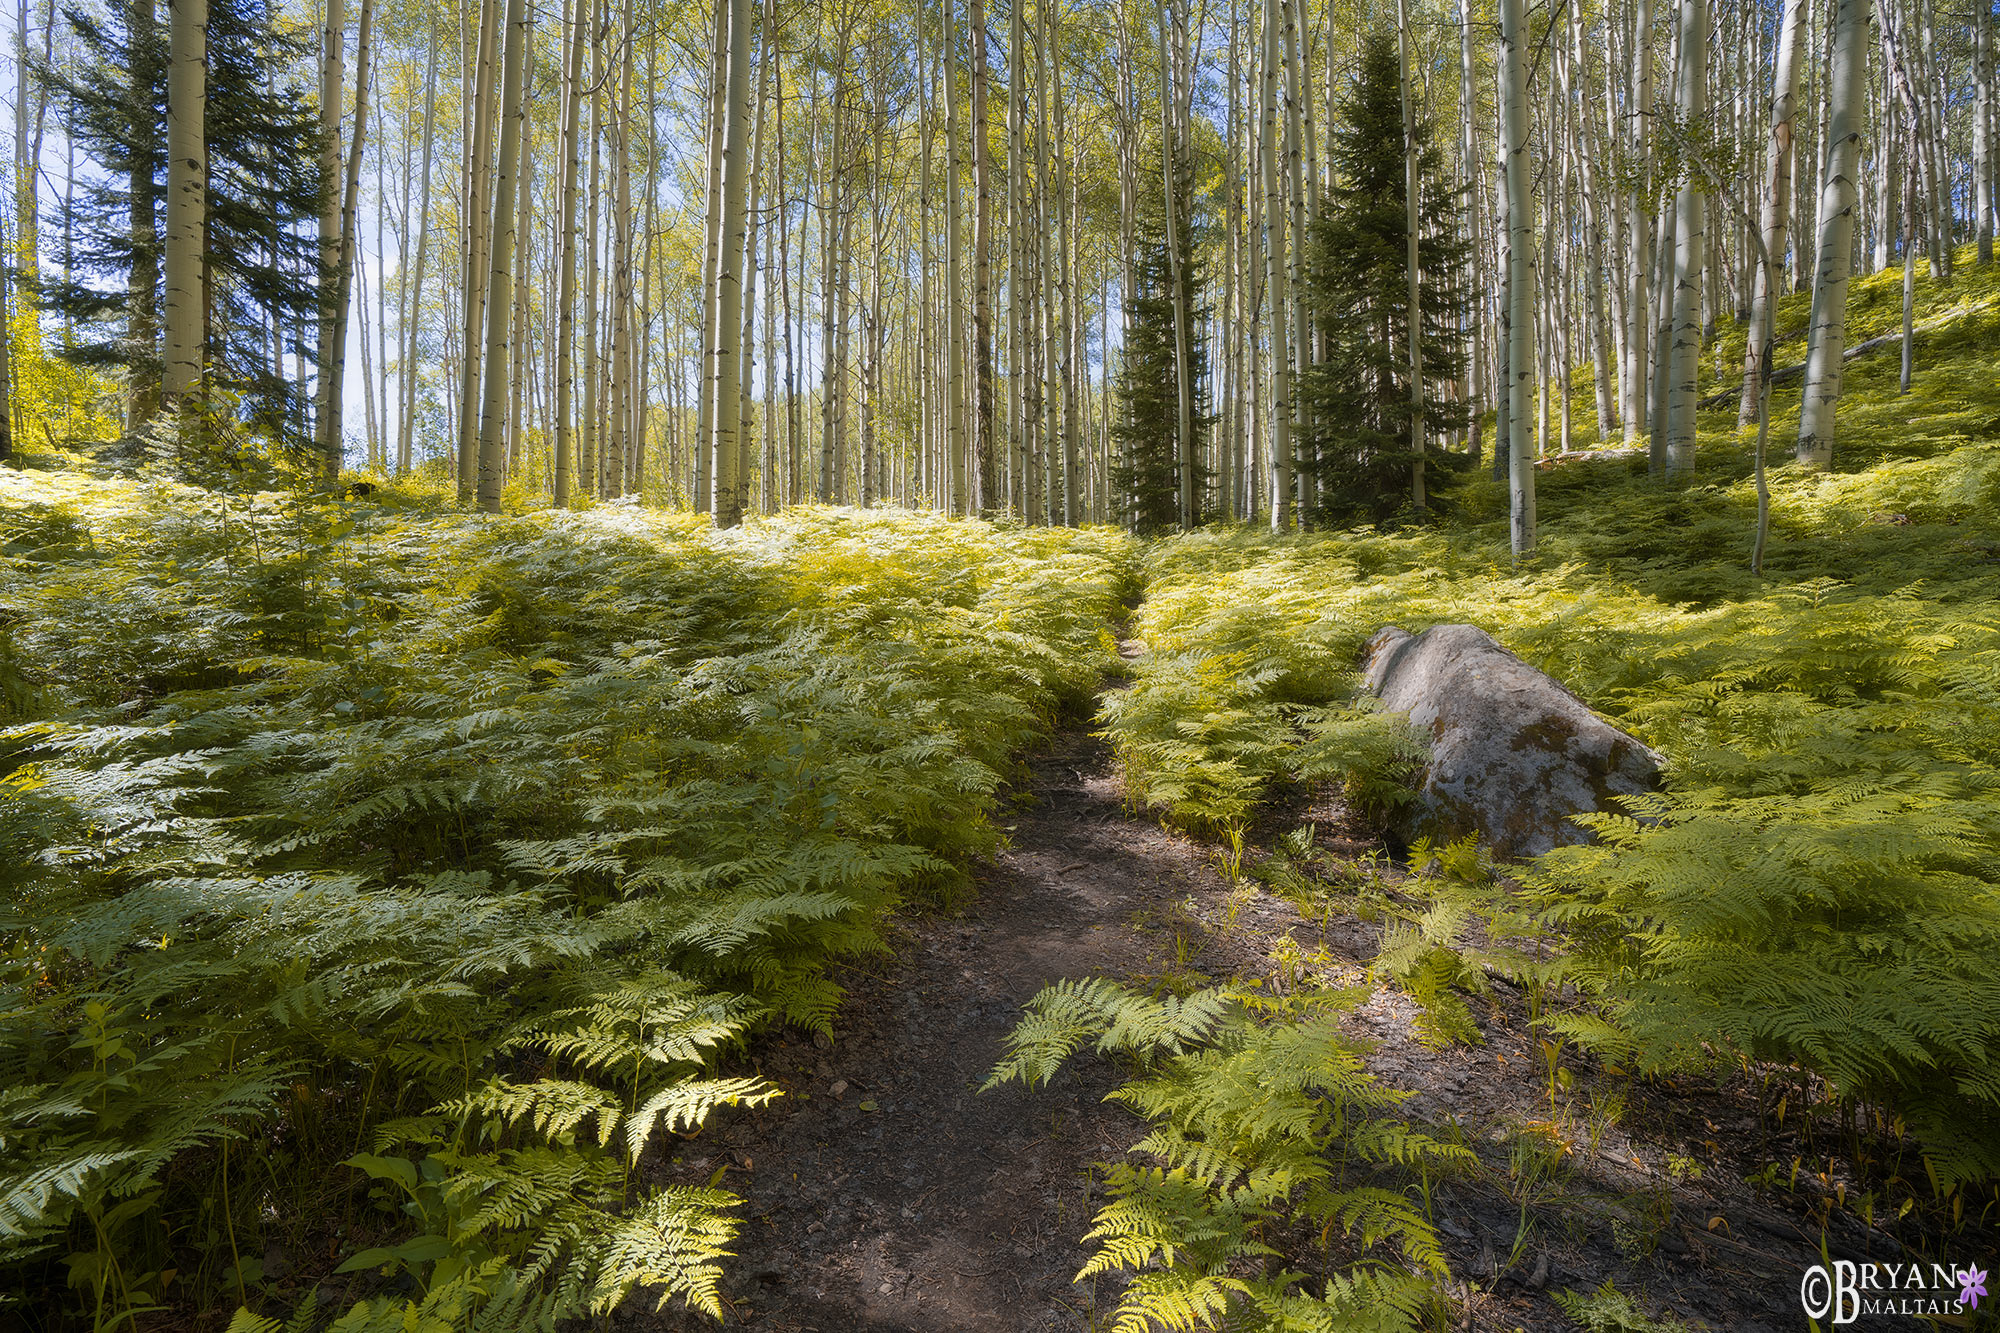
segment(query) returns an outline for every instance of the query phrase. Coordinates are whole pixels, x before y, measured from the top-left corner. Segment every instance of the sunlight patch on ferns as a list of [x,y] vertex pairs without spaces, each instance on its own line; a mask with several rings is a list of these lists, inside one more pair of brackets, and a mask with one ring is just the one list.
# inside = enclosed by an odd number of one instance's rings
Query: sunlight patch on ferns
[[[1607,466],[1557,469],[1546,478],[1542,559],[1511,569],[1500,526],[1277,538],[1231,529],[1186,535],[1148,550],[1152,591],[1135,629],[1150,651],[1103,719],[1134,790],[1179,823],[1203,831],[1242,825],[1281,781],[1339,776],[1360,809],[1411,761],[1355,694],[1354,664],[1367,637],[1386,625],[1477,624],[1668,758],[1666,792],[1590,818],[1599,843],[1549,854],[1523,877],[1545,924],[1568,937],[1559,976],[1596,999],[1598,1010],[1551,1018],[1568,1037],[1648,1069],[1746,1057],[1800,1064],[1826,1077],[1839,1094],[1873,1100],[1904,1116],[1945,1184],[2000,1175],[1999,992],[1984,960],[2000,953],[2000,762],[2000,600],[1992,595],[1999,447],[1989,439],[1846,472],[1782,478],[1770,580],[1751,579],[1740,562],[1749,520],[1741,483],[1668,489]],[[1462,976],[1442,940],[1460,925],[1433,913],[1390,932],[1386,967],[1449,1011]],[[1315,722],[1361,736],[1314,757]],[[1714,466],[1733,479],[1737,462],[1723,449]]]
[[[303,1171],[374,1141],[356,1163],[422,1232],[370,1261],[420,1276],[424,1297],[379,1296],[338,1317],[343,1329],[439,1320],[471,1328],[511,1310],[529,1325],[610,1308],[639,1283],[712,1310],[734,1199],[715,1189],[632,1194],[630,1165],[660,1134],[693,1132],[721,1107],[762,1105],[776,1089],[713,1069],[763,1021],[827,1027],[840,997],[828,961],[881,948],[879,922],[903,897],[946,889],[999,840],[988,813],[1014,751],[1087,696],[1113,654],[1103,628],[1131,581],[1130,543],[1110,532],[1014,532],[981,524],[811,509],[727,535],[677,516],[611,511],[495,521],[289,496],[237,497],[60,474],[0,475],[0,605],[8,609],[0,835],[0,1074],[9,1116],[0,1157],[0,1269],[32,1286],[62,1254],[117,1255],[132,1275],[181,1268],[180,1289],[233,1303],[241,1284],[165,1245],[227,1170],[239,1229],[256,1231],[265,1179],[217,1162],[216,1145],[248,1138],[297,1146]],[[154,1301],[160,1282],[132,1280],[99,1293],[110,1311]]]

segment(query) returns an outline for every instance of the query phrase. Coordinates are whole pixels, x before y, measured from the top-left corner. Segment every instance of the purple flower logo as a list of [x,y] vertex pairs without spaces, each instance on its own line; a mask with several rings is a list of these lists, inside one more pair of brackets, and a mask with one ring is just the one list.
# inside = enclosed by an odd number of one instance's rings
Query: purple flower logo
[[1969,1309],[1977,1310],[1980,1298],[1987,1294],[1985,1283],[1988,1275],[1985,1270],[1979,1270],[1969,1266],[1959,1271],[1958,1277],[1962,1287],[1958,1300]]

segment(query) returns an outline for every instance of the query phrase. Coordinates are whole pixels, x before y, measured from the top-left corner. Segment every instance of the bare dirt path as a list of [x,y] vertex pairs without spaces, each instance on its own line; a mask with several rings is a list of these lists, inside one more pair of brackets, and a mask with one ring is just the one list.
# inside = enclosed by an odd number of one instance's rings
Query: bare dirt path
[[[1326,898],[1309,913],[1248,883],[1230,886],[1210,849],[1128,813],[1109,752],[1074,726],[1028,762],[1029,780],[1016,787],[1009,848],[978,874],[977,894],[962,912],[904,919],[892,927],[890,956],[842,978],[849,990],[831,1044],[774,1032],[745,1060],[787,1091],[773,1106],[719,1118],[645,1167],[657,1182],[721,1181],[745,1199],[744,1228],[727,1269],[725,1327],[801,1333],[1092,1333],[1117,1304],[1120,1280],[1072,1281],[1091,1250],[1079,1243],[1099,1205],[1092,1164],[1117,1159],[1144,1129],[1104,1097],[1117,1083],[1109,1064],[1082,1054],[1046,1089],[978,1092],[1027,1000],[1051,980],[1101,975],[1180,987],[1260,977],[1268,987],[1367,985],[1372,993],[1347,1022],[1377,1077],[1413,1094],[1404,1111],[1430,1131],[1471,1147],[1479,1164],[1433,1190],[1432,1214],[1451,1265],[1457,1328],[1503,1333],[1577,1328],[1551,1297],[1613,1282],[1637,1322],[1593,1320],[1591,1326],[1775,1333],[1800,1327],[1799,1276],[1826,1252],[1856,1260],[1918,1257],[1894,1236],[1800,1196],[1755,1192],[1744,1179],[1761,1162],[1812,1151],[1794,1115],[1783,1139],[1762,1143],[1757,1090],[1746,1081],[1640,1084],[1562,1055],[1575,1084],[1551,1094],[1552,1069],[1522,994],[1503,985],[1472,1003],[1480,1039],[1439,1049],[1419,1042],[1411,998],[1369,974],[1380,940],[1379,912]],[[1310,822],[1344,874],[1394,888],[1406,875],[1330,793],[1294,791],[1253,830],[1253,859],[1281,832]],[[636,1298],[616,1315],[617,1327],[676,1333],[715,1329],[708,1317]],[[1952,1254],[1992,1254],[1995,1235],[1953,1238]]]
[[[795,1035],[766,1041],[755,1063],[789,1095],[766,1109],[730,1117],[655,1166],[661,1180],[704,1181],[722,1167],[728,1187],[745,1197],[745,1224],[727,1282],[731,1326],[794,1333],[1027,1333],[1088,1328],[1091,1304],[1116,1305],[1115,1282],[1073,1283],[1088,1252],[1077,1244],[1095,1210],[1090,1164],[1117,1156],[1139,1134],[1134,1117],[1102,1100],[1115,1078],[1102,1062],[1079,1059],[1047,1089],[978,1092],[1027,1000],[1049,981],[1100,974],[1128,977],[1202,969],[1213,943],[1196,921],[1228,888],[1199,848],[1127,813],[1104,746],[1072,730],[1034,758],[1007,849],[979,875],[977,898],[958,916],[908,919],[894,929],[891,958],[848,981],[849,990],[830,1049]],[[677,1312],[639,1315],[640,1300],[627,1303],[640,1327],[713,1330],[712,1320]]]

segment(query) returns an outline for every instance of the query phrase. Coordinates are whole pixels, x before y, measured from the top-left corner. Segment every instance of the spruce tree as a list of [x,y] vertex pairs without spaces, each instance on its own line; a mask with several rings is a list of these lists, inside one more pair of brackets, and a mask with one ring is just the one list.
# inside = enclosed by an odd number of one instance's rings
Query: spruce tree
[[[313,358],[321,289],[317,248],[309,229],[316,219],[323,189],[318,162],[319,129],[308,91],[281,73],[308,48],[284,31],[269,0],[209,0],[208,13],[206,332],[209,388],[237,396],[247,422],[288,444],[304,445],[304,399],[283,366],[285,355]],[[128,432],[137,433],[159,401],[163,288],[160,278],[166,197],[168,35],[152,0],[126,0],[97,18],[74,6],[62,12],[75,38],[76,58],[61,67],[38,62],[32,68],[60,109],[67,132],[105,175],[78,183],[62,230],[72,245],[62,264],[68,278],[38,280],[35,295],[43,308],[66,316],[78,335],[61,353],[78,364],[122,370],[128,379]]]
[[[1144,194],[1135,215],[1131,290],[1125,293],[1126,331],[1116,380],[1117,406],[1111,430],[1116,453],[1112,477],[1122,514],[1133,531],[1156,534],[1180,523],[1180,442],[1179,383],[1175,347],[1174,256],[1169,252],[1163,188]],[[1210,312],[1204,301],[1206,282],[1196,257],[1191,180],[1177,172],[1177,222],[1180,273],[1191,318],[1186,353],[1195,396],[1192,426],[1198,444],[1190,453],[1200,457],[1199,439],[1213,421],[1206,398],[1206,328]],[[1194,478],[1198,511],[1208,475],[1204,469]],[[1156,169],[1146,176],[1159,183],[1163,174]]]
[[[1322,523],[1384,520],[1409,506],[1412,469],[1405,153],[1397,48],[1392,36],[1378,32],[1363,38],[1359,75],[1331,132],[1335,186],[1322,200],[1319,222],[1309,237],[1305,298],[1320,335],[1321,358],[1304,370],[1299,387],[1312,428],[1300,439],[1296,464],[1313,475],[1314,515]],[[1462,202],[1446,177],[1427,122],[1417,121],[1416,135],[1424,427],[1430,436],[1463,428],[1468,415],[1454,388],[1466,365],[1458,332],[1468,301],[1467,248],[1456,230]],[[1432,473],[1465,464],[1461,455],[1432,450],[1425,458]]]

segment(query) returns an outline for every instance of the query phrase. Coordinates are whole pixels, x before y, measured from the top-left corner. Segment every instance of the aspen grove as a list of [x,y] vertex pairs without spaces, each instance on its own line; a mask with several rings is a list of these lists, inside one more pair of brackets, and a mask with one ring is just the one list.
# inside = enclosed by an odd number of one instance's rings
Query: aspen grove
[[[292,1333],[735,1324],[779,1330],[1674,1330],[1838,1319],[1854,1265],[1892,1254],[1952,1281],[1868,1311],[1976,1321],[2000,1235],[2000,173],[1995,0],[7,0],[0,90],[12,138],[0,247],[0,1321],[36,1331]],[[1658,763],[1654,786],[1554,814],[1569,840],[1531,856],[1413,823],[1444,731],[1383,710],[1361,666],[1381,630],[1470,625]]]

